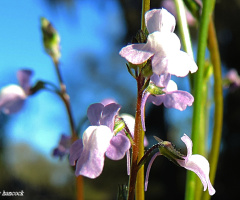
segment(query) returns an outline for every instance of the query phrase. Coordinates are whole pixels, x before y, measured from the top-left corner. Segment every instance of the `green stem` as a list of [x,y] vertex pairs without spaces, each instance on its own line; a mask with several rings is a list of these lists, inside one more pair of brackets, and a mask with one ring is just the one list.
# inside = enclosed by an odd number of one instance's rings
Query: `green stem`
[[[202,143],[201,138],[205,137],[201,134],[204,134],[204,127],[201,127],[202,122],[204,119],[204,115],[202,106],[202,101],[203,95],[202,91],[203,81],[204,68],[205,58],[205,53],[207,44],[208,28],[210,18],[212,10],[212,6],[213,0],[204,0],[203,5],[202,14],[200,22],[200,31],[198,41],[198,45],[197,60],[198,70],[196,74],[195,73],[194,84],[194,107],[193,111],[192,130],[193,152],[193,154],[199,153],[200,146]],[[189,171],[187,173],[186,194],[185,199],[188,200],[196,199],[197,197],[195,196],[196,184],[197,176],[193,173]]]
[[185,8],[182,0],[175,0],[176,10],[178,22],[178,25],[181,38],[181,42],[183,47],[183,50],[187,52],[192,58],[194,58],[193,53],[189,31],[186,17]]
[[[177,16],[178,22],[179,32],[181,37],[181,41],[184,52],[185,50],[194,60],[194,57],[191,43],[191,39],[188,27],[186,15],[185,9],[184,5],[183,0],[175,0],[175,4]],[[189,74],[189,77],[191,89],[193,88],[193,75],[191,74]]]
[[145,14],[150,8],[150,0],[142,0],[142,8],[141,23],[141,30],[144,31],[146,27],[145,22]]
[[[218,45],[215,29],[214,25],[213,18],[211,17],[209,25],[208,38],[209,38],[208,42],[208,46],[210,53],[211,59],[212,65],[213,63],[214,83],[214,95],[215,105],[214,122],[214,126],[212,142],[212,146],[209,158],[210,168],[211,166],[210,175],[210,180],[213,185],[214,183],[216,173],[219,154],[220,149],[221,137],[222,130],[223,116],[223,96],[222,87],[221,66],[221,62]],[[211,199],[210,198],[209,194],[205,192],[203,195],[202,199],[205,200]]]
[[66,87],[61,76],[61,74],[59,68],[59,64],[58,62],[54,62],[55,68],[59,82],[60,86],[60,93],[59,95],[63,101],[64,104],[66,108],[69,120],[71,130],[72,138],[73,141],[77,140],[78,137],[76,132],[75,127],[74,121],[73,119],[71,110],[70,105],[69,97],[66,90]]
[[[60,86],[60,93],[58,93],[62,100],[66,108],[69,121],[70,125],[71,132],[72,138],[72,142],[76,141],[78,138],[76,131],[74,122],[73,117],[71,110],[70,104],[69,97],[66,90],[66,87],[61,76],[61,74],[59,68],[59,64],[58,62],[53,60],[54,62],[55,68],[59,82]],[[77,192],[76,196],[77,200],[82,200],[84,199],[83,192],[83,178],[82,176],[78,176],[77,178],[76,176],[76,186]]]

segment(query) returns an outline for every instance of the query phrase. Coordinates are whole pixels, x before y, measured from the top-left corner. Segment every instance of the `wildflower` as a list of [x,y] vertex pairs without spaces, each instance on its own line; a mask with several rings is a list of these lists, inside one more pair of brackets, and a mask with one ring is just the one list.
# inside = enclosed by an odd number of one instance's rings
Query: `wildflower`
[[152,94],[150,90],[146,89],[143,95],[141,106],[141,114],[143,129],[146,130],[145,126],[144,115],[145,105],[147,100],[158,106],[162,104],[163,103],[165,107],[170,108],[174,108],[181,111],[185,110],[187,106],[191,106],[194,100],[194,97],[189,93],[185,91],[178,90],[177,85],[174,81],[170,80],[172,75],[168,74],[163,74],[159,76],[155,74],[151,75],[151,79],[150,83],[152,83],[159,88],[162,88],[162,92],[160,95],[156,94]]
[[197,71],[197,66],[191,57],[186,53],[180,50],[180,41],[176,34],[173,32],[175,28],[175,20],[174,16],[164,9],[154,9],[149,11],[145,14],[145,18],[146,26],[148,30],[149,34],[147,39],[147,43],[132,44],[122,48],[119,54],[123,57],[129,62],[136,65],[142,64],[151,58],[152,68],[153,73],[160,75],[163,73],[170,73],[170,74],[182,77],[186,76],[190,72],[192,73]]
[[88,108],[87,115],[89,120],[91,124],[84,132],[82,138],[74,142],[70,148],[70,164],[74,166],[76,161],[76,169],[75,174],[76,176],[81,175],[91,178],[95,178],[99,176],[103,170],[105,155],[109,158],[113,160],[119,160],[123,158],[129,149],[131,145],[128,139],[125,134],[119,133],[115,136],[114,129],[114,125],[116,117],[121,107],[117,103],[112,103],[105,106],[101,103],[97,103],[92,105]]
[[200,155],[194,154],[196,155],[192,155],[192,147],[193,145],[191,140],[185,133],[184,136],[181,137],[181,139],[185,144],[187,148],[187,156],[183,158],[185,159],[183,160],[177,160],[178,164],[188,170],[192,171],[197,174],[201,181],[204,187],[204,191],[208,188],[209,193],[210,195],[214,195],[215,194],[215,190],[212,185],[209,178],[209,174],[210,168],[209,163],[206,158]]
[[63,134],[62,133],[61,138],[59,142],[58,147],[56,147],[53,151],[53,156],[55,157],[59,157],[61,159],[66,155],[70,154],[69,153],[69,151],[71,144],[71,137],[67,135]]
[[[145,184],[145,190],[147,190],[148,181],[150,169],[153,162],[155,158],[159,155],[163,155],[169,158],[169,154],[171,160],[175,159],[174,163],[179,165],[179,166],[183,167],[188,170],[192,171],[197,174],[197,175],[200,179],[204,187],[204,192],[208,188],[209,193],[210,195],[214,195],[216,191],[215,190],[212,185],[210,181],[209,174],[210,168],[209,163],[206,158],[198,154],[192,155],[192,145],[193,145],[191,140],[185,133],[181,138],[181,139],[185,144],[187,148],[187,155],[185,156],[180,156],[181,154],[177,151],[173,147],[170,142],[169,142],[163,141],[159,143],[160,147],[160,151],[158,152],[154,155],[149,163],[146,175]],[[179,155],[182,159],[178,159]],[[168,145],[163,145],[164,142]],[[170,146],[171,148],[168,147]]]
[[230,89],[234,91],[236,89],[240,87],[240,78],[237,71],[235,69],[231,69],[231,71],[230,69],[223,80],[223,83],[225,87],[229,87]]
[[15,85],[13,84],[3,87],[0,92],[0,110],[1,110],[6,114],[10,114],[18,112],[23,106],[24,103],[26,99],[30,93],[30,78],[32,74],[32,71],[28,70],[20,70],[17,72],[17,76],[19,83],[19,85]]

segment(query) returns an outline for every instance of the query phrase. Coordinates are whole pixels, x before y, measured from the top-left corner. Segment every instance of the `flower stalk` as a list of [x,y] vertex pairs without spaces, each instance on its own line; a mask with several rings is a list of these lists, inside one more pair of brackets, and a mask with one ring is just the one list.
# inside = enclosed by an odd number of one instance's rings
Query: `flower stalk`
[[[214,181],[216,173],[219,154],[221,138],[222,129],[223,117],[223,95],[222,88],[221,67],[221,63],[218,45],[213,18],[211,15],[208,32],[208,48],[210,52],[211,61],[213,65],[214,83],[214,97],[215,103],[214,122],[214,126],[212,142],[210,154],[209,158],[209,162],[211,166],[210,177],[211,182],[214,183]],[[207,193],[203,193],[202,200],[208,200],[211,198],[210,197]]]
[[[141,118],[141,105],[143,92],[144,80],[140,73],[136,78],[137,84],[137,91],[138,89],[137,98],[136,112],[135,119],[134,140],[135,145],[132,146],[131,170],[130,172],[129,183],[128,200],[133,200],[135,195],[135,200],[144,200],[144,164],[139,170],[138,163],[140,161],[144,154],[144,132],[142,127]],[[150,8],[150,0],[143,0],[142,3],[142,7],[141,26],[141,30],[144,31],[146,27],[145,22],[145,14]]]
[[[203,136],[205,128],[201,126],[204,119],[204,115],[203,111],[204,111],[202,102],[203,94],[202,86],[203,86],[204,71],[205,57],[205,53],[207,45],[208,29],[210,18],[213,9],[214,1],[215,0],[204,0],[203,3],[202,15],[200,21],[200,30],[199,34],[198,43],[197,60],[198,70],[194,78],[194,94],[195,100],[193,112],[192,131],[192,140],[194,145],[193,148],[193,153],[202,153],[199,151],[201,143],[205,142],[200,139],[204,138],[204,136]],[[187,174],[186,192],[185,195],[185,200],[199,199],[200,198],[195,195],[196,189],[196,178],[197,178],[193,173],[189,172]]]
[[142,128],[141,117],[141,112],[142,92],[142,88],[144,83],[144,79],[140,74],[137,78],[137,86],[138,90],[137,99],[136,111],[135,120],[134,137],[134,141],[135,145],[132,146],[131,170],[130,172],[129,183],[128,200],[133,200],[135,195],[135,188],[136,190],[136,200],[144,199],[144,170],[143,165],[139,170],[138,163],[143,156],[144,154],[144,147],[143,143],[144,139],[144,132]]
[[[67,94],[66,87],[63,81],[59,68],[59,62],[53,60],[55,68],[59,82],[60,86],[60,91],[58,94],[62,100],[64,104],[67,111],[68,118],[70,125],[72,140],[72,142],[76,141],[78,138],[75,128],[74,120],[73,120],[71,108],[70,106],[69,95]],[[76,196],[77,200],[82,200],[84,199],[83,194],[83,178],[82,176],[78,176],[77,178],[76,176],[76,184],[77,192]]]

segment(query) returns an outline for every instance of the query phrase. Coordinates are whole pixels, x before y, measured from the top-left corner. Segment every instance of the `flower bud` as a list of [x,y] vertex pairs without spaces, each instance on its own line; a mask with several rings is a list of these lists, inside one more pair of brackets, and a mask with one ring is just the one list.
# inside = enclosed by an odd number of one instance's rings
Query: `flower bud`
[[41,20],[41,26],[43,37],[43,41],[46,52],[51,56],[54,62],[58,62],[59,59],[61,55],[60,50],[59,44],[60,42],[60,37],[56,30],[55,29],[52,25],[46,18],[42,17]]
[[174,146],[173,146],[171,142],[167,141],[164,141],[159,138],[155,136],[154,137],[159,143],[159,150],[162,155],[163,155],[175,164],[179,166],[180,166],[176,160],[178,159],[179,160],[184,160],[184,155],[180,153],[180,152],[176,150]]

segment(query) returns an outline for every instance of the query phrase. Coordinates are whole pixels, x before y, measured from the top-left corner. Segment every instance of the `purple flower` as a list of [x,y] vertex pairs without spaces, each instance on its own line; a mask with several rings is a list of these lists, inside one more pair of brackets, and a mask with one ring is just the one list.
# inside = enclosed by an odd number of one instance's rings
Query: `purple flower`
[[200,179],[204,187],[204,191],[208,188],[209,193],[210,195],[214,195],[215,194],[215,190],[212,185],[209,178],[209,174],[210,168],[209,163],[206,158],[200,155],[194,154],[196,155],[192,155],[192,145],[193,145],[191,140],[185,133],[184,136],[181,137],[181,139],[185,144],[187,148],[187,155],[185,158],[185,160],[177,160],[178,164],[188,170],[192,171],[197,174],[197,175]]
[[146,90],[145,91],[143,95],[141,106],[141,114],[143,129],[145,130],[145,109],[145,105],[147,100],[158,106],[162,104],[163,103],[166,108],[173,108],[177,109],[181,111],[185,110],[187,106],[191,106],[194,100],[194,97],[189,93],[185,91],[178,90],[175,82],[171,80],[171,75],[169,74],[163,74],[159,76],[155,74],[154,73],[151,77],[151,83],[152,83],[157,86],[163,88],[163,90],[164,94],[158,95],[151,95],[151,93]]
[[[214,195],[216,191],[215,190],[212,185],[209,178],[209,174],[210,168],[209,163],[206,158],[200,155],[194,154],[196,155],[192,155],[192,142],[190,138],[185,134],[181,138],[181,139],[185,144],[187,148],[187,156],[183,156],[183,160],[176,159],[176,162],[182,167],[183,167],[188,170],[192,171],[197,174],[201,181],[204,187],[204,191],[208,188],[209,193],[210,195]],[[149,174],[151,166],[153,162],[157,156],[162,155],[161,152],[157,152],[152,158],[149,163],[146,174],[145,185],[145,191],[147,190]]]
[[226,75],[225,79],[223,79],[223,82],[225,87],[229,87],[233,92],[236,89],[240,87],[240,78],[237,71],[235,69],[231,69],[231,71],[230,69]]
[[28,95],[30,95],[30,78],[32,74],[32,71],[28,70],[20,70],[17,72],[17,76],[19,83],[19,85],[9,85],[1,89],[0,94],[0,110],[1,110],[6,114],[10,114],[18,112],[22,107]]
[[115,119],[121,107],[115,103],[109,104],[105,106],[100,103],[96,103],[89,106],[87,113],[88,118],[91,124],[85,131],[81,139],[74,142],[70,149],[70,165],[76,165],[76,169],[75,174],[77,176],[82,175],[91,178],[95,178],[99,176],[103,170],[105,155],[113,160],[119,160],[123,158],[131,146],[128,138],[121,132],[114,136],[114,127]]
[[69,154],[69,150],[71,145],[71,137],[67,135],[63,134],[62,133],[61,138],[59,142],[58,147],[53,150],[53,156],[55,157],[59,157],[61,160],[65,155]]
[[156,9],[148,11],[145,15],[145,20],[147,28],[149,33],[146,44],[132,44],[122,48],[119,54],[123,57],[129,62],[136,65],[141,64],[145,62],[151,58],[152,66],[152,72],[159,75],[165,73],[170,73],[170,74],[182,77],[186,76],[189,72],[193,73],[197,71],[197,66],[192,58],[186,53],[180,50],[181,45],[179,39],[175,33],[173,33],[175,26],[175,20],[174,16],[164,9]]
[[105,154],[110,144],[110,140],[111,140],[113,136],[113,132],[110,129],[110,128],[104,125],[99,125],[101,126],[89,126],[85,131],[83,134],[82,140],[78,140],[74,142],[72,146],[70,148],[70,164],[75,166],[75,162],[77,159],[75,175],[77,176],[82,175],[90,178],[94,178],[98,177],[101,173],[103,169],[104,164],[104,160]]

